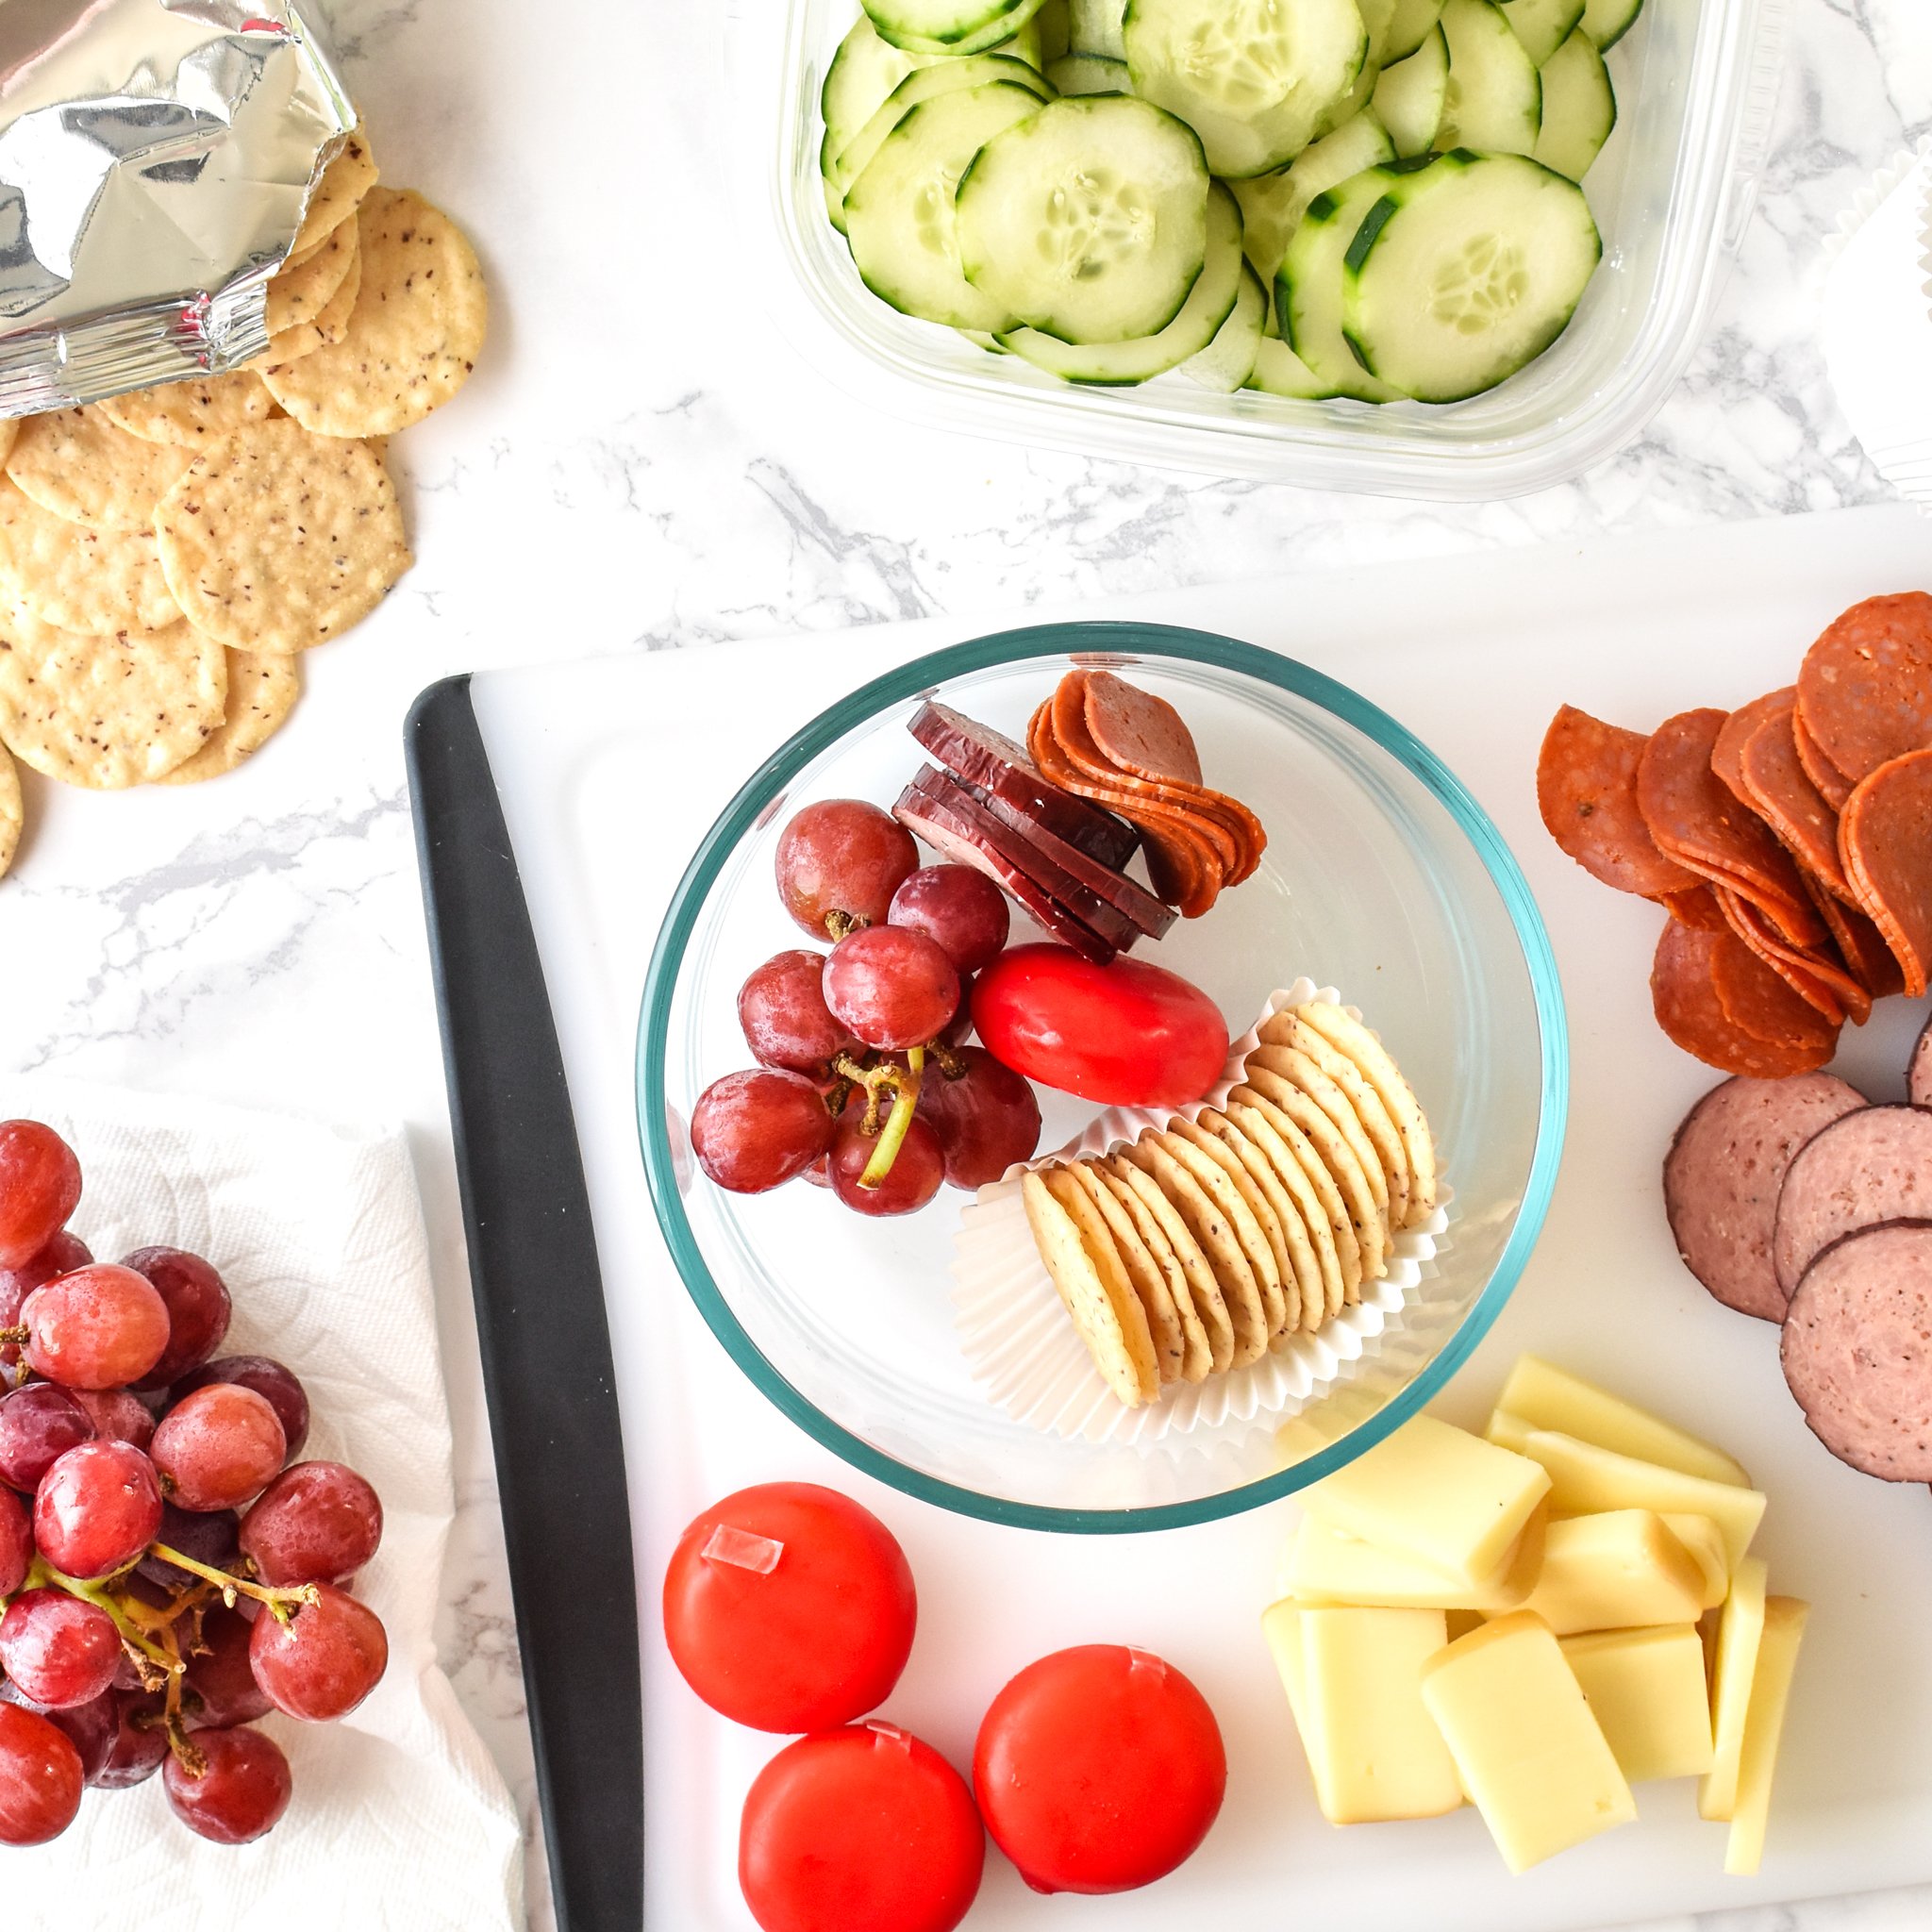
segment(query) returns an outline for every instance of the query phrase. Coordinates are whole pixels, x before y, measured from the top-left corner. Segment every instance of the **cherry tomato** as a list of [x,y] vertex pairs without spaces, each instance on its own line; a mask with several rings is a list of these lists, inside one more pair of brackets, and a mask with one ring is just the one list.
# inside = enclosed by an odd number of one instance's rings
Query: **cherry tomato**
[[773,1483],[739,1491],[698,1517],[683,1533],[667,1569],[663,1596],[665,1629],[673,1657],[693,1690],[718,1712],[754,1728],[781,1733],[806,1732],[848,1723],[877,1707],[896,1684],[909,1654],[917,1616],[914,1582],[900,1544],[874,1515],[837,1491],[805,1483]]
[[1221,1808],[1226,1782],[1226,1756],[1214,1716],[1199,1690],[1178,1671],[1150,1654],[1117,1645],[1088,1645],[1056,1652],[1023,1670],[997,1694],[978,1732],[974,1761],[974,1790],[989,1831],[1029,1886],[1040,1891],[1112,1892],[1145,1886],[1174,1870],[1197,1849]]
[[1124,956],[1101,968],[1059,944],[1037,943],[1008,948],[977,976],[972,997],[972,1018],[980,1039],[996,1058],[1031,1079],[1102,1105],[1180,1106],[1201,1097],[1223,1073],[1230,1040],[1221,1013],[1205,993],[1176,974]]
[[875,1722],[803,1738],[781,1750],[754,1781],[741,1818],[739,1868],[742,1894],[762,1932],[949,1932],[963,1919],[980,1887],[984,1859],[984,1831],[966,1783],[939,1752],[891,1724]]

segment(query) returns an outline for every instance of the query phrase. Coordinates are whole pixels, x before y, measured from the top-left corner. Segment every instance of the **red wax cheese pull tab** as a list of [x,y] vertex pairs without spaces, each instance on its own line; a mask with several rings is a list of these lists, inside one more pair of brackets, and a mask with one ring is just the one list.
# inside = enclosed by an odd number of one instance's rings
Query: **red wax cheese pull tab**
[[1156,1682],[1165,1681],[1170,1669],[1163,1659],[1150,1653],[1129,1647],[1130,1678],[1147,1677]]
[[775,1569],[783,1554],[784,1544],[769,1538],[737,1529],[725,1524],[720,1524],[714,1528],[702,1552],[706,1559],[726,1564],[760,1574],[771,1574]]
[[877,1720],[867,1720],[863,1727],[872,1732],[879,1744],[894,1749],[901,1755],[910,1758],[913,1740],[909,1734],[889,1723]]

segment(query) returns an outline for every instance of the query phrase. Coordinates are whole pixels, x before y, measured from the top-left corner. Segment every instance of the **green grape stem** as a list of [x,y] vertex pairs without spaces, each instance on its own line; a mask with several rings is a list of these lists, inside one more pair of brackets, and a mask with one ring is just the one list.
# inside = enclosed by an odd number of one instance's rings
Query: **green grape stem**
[[897,1081],[891,1110],[878,1133],[875,1146],[858,1181],[860,1189],[877,1190],[891,1172],[913,1119],[923,1077],[925,1049],[914,1046],[907,1054],[908,1073]]
[[149,1553],[183,1571],[214,1585],[227,1607],[233,1608],[238,1594],[247,1595],[265,1605],[279,1622],[288,1623],[295,1608],[320,1603],[319,1590],[311,1584],[284,1588],[265,1587],[233,1574],[202,1563],[158,1541],[149,1546]]
[[103,1610],[113,1622],[126,1650],[142,1673],[145,1688],[156,1688],[146,1680],[149,1670],[174,1676],[186,1668],[175,1651],[154,1641],[128,1613],[121,1598],[102,1583],[75,1579],[55,1569],[41,1557],[36,1557],[27,1577],[27,1588],[51,1586]]

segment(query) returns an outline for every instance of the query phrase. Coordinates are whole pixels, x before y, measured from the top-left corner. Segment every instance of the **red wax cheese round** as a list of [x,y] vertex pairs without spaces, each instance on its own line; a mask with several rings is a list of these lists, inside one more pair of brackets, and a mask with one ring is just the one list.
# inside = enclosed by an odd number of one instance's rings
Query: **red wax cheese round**
[[1144,1886],[1175,1869],[1197,1849],[1219,1812],[1227,1781],[1225,1753],[1216,1721],[1201,1693],[1186,1676],[1156,1657],[1120,1645],[1089,1645],[1054,1653],[1020,1672],[996,1697],[980,1727],[974,1760],[974,1788],[989,1831],[1029,1886],[1041,1891],[1113,1892]]
[[1220,1011],[1202,990],[1166,969],[1126,957],[1099,967],[1064,947],[1043,943],[1011,947],[978,976],[973,991],[973,1021],[981,1040],[997,1059],[1030,1078],[1101,1105],[1181,1106],[1199,1098],[1224,1072],[1230,1038]]
[[830,1489],[805,1483],[773,1483],[739,1491],[698,1517],[685,1530],[668,1566],[662,1599],[666,1636],[675,1662],[696,1693],[721,1714],[754,1728],[783,1734],[843,1725],[877,1707],[895,1686],[909,1654],[916,1620],[916,1589],[903,1552],[886,1526],[858,1504]]
[[984,1863],[984,1831],[965,1782],[939,1753],[893,1725],[875,1723],[805,1737],[782,1749],[755,1781],[747,1797],[741,1829],[740,1879],[744,1898],[762,1932],[949,1932],[961,1922],[978,1891]]

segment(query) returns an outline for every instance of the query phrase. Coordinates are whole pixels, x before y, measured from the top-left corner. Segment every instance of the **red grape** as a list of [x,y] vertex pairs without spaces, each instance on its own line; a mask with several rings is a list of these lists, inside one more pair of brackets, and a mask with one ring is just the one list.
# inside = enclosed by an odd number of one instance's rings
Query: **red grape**
[[242,1520],[239,1542],[263,1582],[275,1587],[324,1581],[340,1583],[362,1568],[376,1552],[384,1521],[377,1493],[362,1477],[341,1464],[321,1460],[295,1465],[275,1477]]
[[953,1018],[938,1037],[945,1044],[958,1046],[972,1029],[971,998],[974,977],[962,975],[959,1002]]
[[97,1439],[125,1441],[145,1451],[157,1428],[154,1414],[130,1390],[119,1389],[102,1391],[75,1390],[67,1391],[89,1417]]
[[929,1066],[923,1075],[917,1115],[933,1125],[943,1152],[945,1179],[956,1187],[971,1190],[998,1179],[1009,1165],[1031,1158],[1037,1148],[1042,1119],[1031,1083],[979,1046],[966,1046],[957,1050],[966,1071],[958,1078],[948,1078],[940,1068]]
[[729,1074],[712,1083],[700,1097],[691,1119],[691,1143],[701,1167],[714,1183],[734,1192],[762,1192],[803,1173],[829,1145],[833,1124],[815,1084],[801,1074],[774,1069],[759,1069]]
[[189,1772],[179,1757],[170,1757],[162,1773],[168,1800],[176,1816],[195,1833],[219,1844],[242,1844],[262,1837],[276,1824],[287,1809],[292,1789],[288,1760],[278,1746],[263,1733],[247,1727],[198,1732],[192,1741],[206,1761],[199,1774]]
[[979,972],[1005,949],[1010,930],[1010,908],[1005,893],[984,874],[962,864],[940,864],[919,869],[908,876],[895,891],[887,916],[891,924],[921,931],[942,947],[962,977]]
[[116,1264],[92,1263],[35,1289],[22,1307],[22,1321],[29,1331],[25,1352],[30,1367],[52,1382],[72,1388],[101,1391],[140,1383],[159,1360],[168,1341],[169,1319],[166,1304],[142,1275]]
[[827,924],[828,915],[842,914],[846,920],[876,924],[884,923],[895,890],[918,865],[917,846],[910,833],[879,807],[861,800],[833,799],[808,805],[792,817],[781,836],[775,855],[775,874],[781,900],[795,922],[816,939],[844,935]]
[[869,1216],[891,1216],[913,1211],[925,1205],[936,1195],[943,1178],[943,1160],[938,1137],[929,1124],[914,1116],[888,1174],[875,1190],[859,1187],[859,1177],[875,1149],[875,1139],[866,1137],[853,1122],[841,1123],[831,1150],[829,1165],[832,1191],[848,1207]]
[[[239,1552],[239,1517],[231,1510],[204,1512],[184,1510],[172,1502],[164,1502],[161,1524],[154,1540],[208,1566],[225,1570],[234,1569]],[[151,1553],[140,1559],[135,1575],[160,1587],[160,1603],[167,1602],[169,1594],[195,1581],[191,1574]]]
[[44,1476],[36,1497],[33,1526],[38,1548],[48,1563],[63,1574],[81,1580],[100,1579],[132,1562],[156,1537],[161,1518],[161,1493],[154,1467],[143,1455],[125,1443],[89,1441],[64,1452]]
[[0,1480],[32,1494],[55,1461],[67,1451],[94,1438],[92,1421],[70,1392],[47,1383],[33,1383],[0,1397]]
[[[0,1267],[0,1329],[17,1326],[25,1296],[48,1280],[88,1265],[93,1257],[85,1243],[66,1230],[58,1233],[26,1262],[16,1268]],[[20,1361],[20,1344],[9,1342],[0,1345],[0,1366],[11,1367]]]
[[286,1622],[271,1613],[257,1617],[251,1636],[250,1659],[258,1682],[278,1710],[304,1721],[325,1722],[340,1718],[359,1705],[375,1687],[387,1666],[388,1647],[384,1627],[374,1612],[333,1584],[316,1584],[319,1601],[297,1607]]
[[960,977],[944,951],[930,938],[908,927],[882,924],[853,933],[832,949],[824,974],[824,997],[833,1015],[870,1046],[890,1051],[926,1044],[940,1035],[958,1013],[960,995]]
[[290,1370],[273,1358],[253,1355],[238,1355],[210,1361],[175,1383],[169,1392],[168,1401],[175,1405],[196,1390],[217,1382],[239,1385],[263,1396],[276,1411],[287,1439],[287,1454],[291,1457],[301,1453],[309,1427],[309,1406],[303,1385]]
[[742,986],[738,1000],[739,1020],[755,1058],[767,1067],[786,1069],[822,1079],[827,1076],[834,1057],[859,1049],[860,1041],[829,1014],[821,986],[825,956],[805,949],[782,952],[754,970]]
[[50,1710],[87,1703],[110,1690],[121,1655],[121,1639],[112,1620],[104,1609],[57,1589],[39,1587],[18,1596],[0,1618],[0,1668],[26,1699]]
[[156,1429],[149,1455],[172,1500],[188,1511],[221,1510],[234,1507],[260,1491],[281,1468],[286,1457],[286,1438],[275,1409],[262,1396],[240,1385],[214,1383],[191,1392],[166,1413]]
[[116,1741],[118,1724],[117,1693],[111,1690],[85,1703],[58,1709],[44,1709],[27,1698],[18,1685],[9,1680],[0,1683],[0,1700],[22,1706],[46,1717],[73,1743],[82,1762],[84,1783],[93,1785],[105,1770]]
[[230,1295],[221,1276],[208,1261],[190,1252],[166,1246],[149,1246],[125,1256],[121,1265],[144,1276],[160,1295],[170,1318],[169,1338],[162,1357],[146,1374],[145,1386],[167,1386],[209,1359],[227,1333],[231,1312]]
[[118,1690],[113,1695],[117,1727],[107,1759],[91,1782],[99,1790],[125,1789],[146,1781],[168,1755],[167,1736],[160,1722],[164,1701],[159,1694]]
[[0,1843],[25,1847],[46,1842],[63,1832],[78,1812],[84,1781],[84,1768],[77,1748],[47,1717],[11,1703],[0,1703]]
[[0,1123],[0,1268],[19,1269],[43,1249],[68,1220],[81,1197],[82,1180],[80,1166],[72,1149],[54,1130],[36,1121],[11,1120]]
[[10,1596],[22,1588],[35,1551],[27,1507],[11,1489],[0,1489],[0,1598]]
[[188,1657],[187,1688],[200,1703],[190,1719],[192,1727],[225,1729],[267,1715],[273,1707],[256,1680],[250,1659],[251,1622],[237,1611],[217,1604],[203,1611],[200,1650]]

